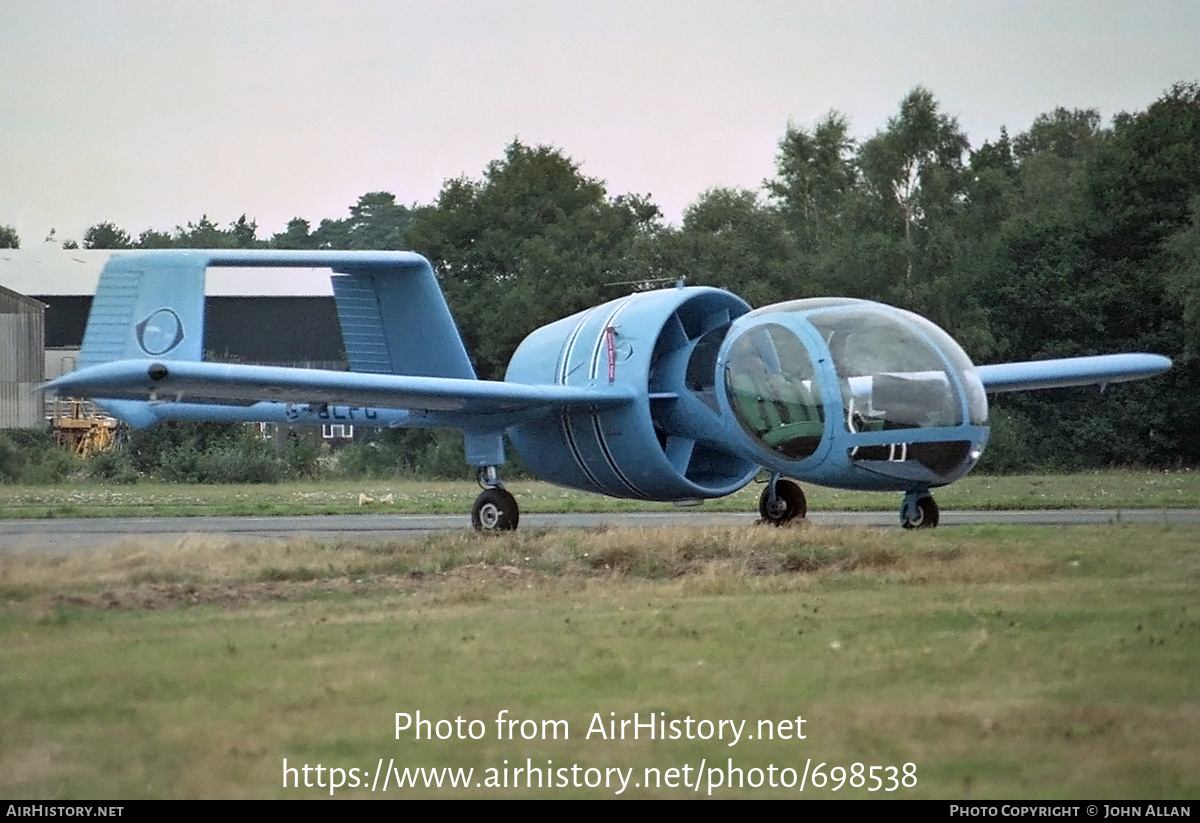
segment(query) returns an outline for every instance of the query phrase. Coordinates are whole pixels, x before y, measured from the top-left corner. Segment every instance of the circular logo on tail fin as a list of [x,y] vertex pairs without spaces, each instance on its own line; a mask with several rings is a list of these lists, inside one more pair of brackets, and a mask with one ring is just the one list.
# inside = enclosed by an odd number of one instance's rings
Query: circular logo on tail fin
[[160,308],[136,325],[136,339],[141,349],[148,354],[154,356],[165,354],[177,346],[184,338],[183,325],[179,317],[171,308]]

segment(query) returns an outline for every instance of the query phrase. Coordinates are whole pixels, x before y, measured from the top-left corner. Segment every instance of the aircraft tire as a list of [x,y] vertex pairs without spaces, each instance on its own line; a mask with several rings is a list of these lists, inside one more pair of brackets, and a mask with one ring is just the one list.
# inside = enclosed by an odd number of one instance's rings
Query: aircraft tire
[[765,488],[760,496],[759,511],[763,523],[779,526],[798,518],[803,519],[807,512],[805,495],[798,484],[790,480],[780,479],[775,484],[776,499],[772,507],[770,499],[770,488]]
[[926,496],[917,500],[911,512],[902,513],[901,523],[905,529],[924,528],[933,528],[938,525],[939,517],[939,509],[932,496]]
[[519,509],[515,498],[505,489],[497,487],[483,490],[475,499],[471,515],[473,528],[477,531],[511,531],[517,528],[519,520]]

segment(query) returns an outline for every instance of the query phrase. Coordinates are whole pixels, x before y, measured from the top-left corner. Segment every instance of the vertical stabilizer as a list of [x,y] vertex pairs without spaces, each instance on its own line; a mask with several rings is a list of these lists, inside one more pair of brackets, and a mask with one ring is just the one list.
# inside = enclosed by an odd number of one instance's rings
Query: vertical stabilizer
[[340,273],[331,278],[347,356],[352,371],[417,376],[474,379],[476,375],[432,270],[422,258],[421,264],[390,268],[378,267]]
[[207,261],[201,257],[193,258],[177,253],[113,256],[102,271],[85,331],[78,366],[82,368],[122,359],[202,360],[204,336],[204,280]]

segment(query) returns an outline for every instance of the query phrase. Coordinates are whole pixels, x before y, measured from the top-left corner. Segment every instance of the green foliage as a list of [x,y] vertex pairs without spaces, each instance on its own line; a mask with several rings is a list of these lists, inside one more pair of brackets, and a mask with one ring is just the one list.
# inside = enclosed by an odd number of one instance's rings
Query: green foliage
[[823,241],[835,230],[844,210],[845,199],[857,181],[857,173],[853,161],[854,139],[849,136],[849,121],[844,115],[832,110],[825,118],[818,122],[811,133],[790,123],[779,145],[780,150],[776,160],[777,179],[766,181],[765,187],[795,231],[816,243]]
[[993,408],[990,413],[990,435],[983,455],[976,469],[979,473],[990,474],[1011,474],[1026,470],[1028,466],[1034,463],[1034,456],[1030,446],[1030,433],[1032,425],[1029,419],[1018,411],[998,408]]
[[[344,477],[377,478],[399,478],[418,477],[432,479],[468,479],[474,477],[474,470],[465,463],[463,438],[461,433],[454,431],[419,429],[386,429],[378,432],[373,439],[352,444],[339,450],[337,454],[338,473]],[[518,473],[506,470],[506,477],[515,477]]]
[[312,236],[310,222],[302,218],[296,217],[288,222],[285,231],[272,236],[270,243],[272,248],[283,249],[314,249],[318,247],[318,241]]
[[1167,281],[1168,291],[1182,308],[1186,335],[1185,359],[1190,361],[1196,358],[1200,348],[1200,196],[1193,198],[1190,205],[1190,222],[1167,239],[1166,246],[1169,253]]
[[321,449],[314,441],[303,439],[295,439],[288,442],[283,455],[283,460],[288,477],[314,479],[321,475]]
[[178,447],[162,455],[156,467],[156,475],[167,482],[188,483],[201,483],[199,463],[200,454],[190,443]]
[[15,482],[21,479],[26,462],[26,457],[22,449],[8,437],[7,432],[0,432],[0,480],[7,482]]
[[337,469],[340,476],[353,478],[382,478],[398,476],[402,473],[401,464],[377,442],[362,442],[348,445],[337,452]]
[[20,249],[20,238],[16,231],[13,227],[6,225],[0,225],[0,249]]
[[766,305],[787,298],[805,296],[809,293],[803,272],[808,268],[798,256],[794,238],[779,212],[764,204],[756,192],[744,189],[715,188],[706,192],[684,211],[682,229],[665,229],[641,248],[643,254],[652,250],[656,276],[685,280],[692,285],[710,285],[730,289],[755,306]]
[[604,291],[607,284],[633,279],[625,266],[634,242],[654,229],[659,211],[647,201],[637,197],[607,198],[602,182],[581,175],[576,163],[551,146],[528,147],[516,140],[506,148],[504,158],[490,163],[482,180],[456,179],[445,182],[436,204],[418,209],[405,237],[412,248],[431,259],[480,377],[501,378],[513,351],[529,331],[614,296]]
[[0,482],[16,482],[41,485],[61,483],[79,469],[78,461],[72,453],[56,446],[49,430],[17,429],[0,430]]
[[121,485],[127,485],[136,483],[140,476],[133,467],[127,451],[119,449],[98,452],[90,456],[85,463],[85,473],[91,479]]
[[90,227],[84,235],[83,245],[84,249],[128,249],[133,247],[133,243],[129,234],[123,229],[110,222],[103,222]]
[[260,246],[262,242],[257,239],[257,223],[243,214],[225,229],[221,229],[206,215],[202,215],[199,221],[176,227],[173,233],[147,229],[140,234],[135,243],[128,232],[111,222],[103,222],[90,227],[85,234],[83,246],[88,249],[119,249],[216,248],[220,249],[249,248]]
[[[194,432],[165,447],[153,472],[164,481],[181,483],[272,483],[283,479],[286,472],[286,464],[269,443],[255,436],[252,430],[237,424],[234,432],[205,437],[209,432]],[[143,452],[134,452],[135,458]],[[204,424],[187,424],[191,427]]]
[[[463,438],[459,432],[434,432],[433,439],[420,456],[415,468],[416,475],[437,479],[471,479],[474,475],[474,469],[465,463]],[[506,470],[505,477],[515,478],[516,473]]]
[[197,482],[210,483],[272,483],[280,481],[284,474],[284,464],[268,442],[252,436],[242,438],[241,442],[222,445],[198,455],[195,464],[198,477]]
[[288,249],[322,249],[389,250],[406,248],[405,234],[413,218],[413,210],[396,202],[394,194],[380,191],[365,194],[349,209],[350,217],[341,220],[323,219],[315,232],[311,230],[311,223],[299,216],[289,221],[285,231],[273,236],[270,241],[271,248]]
[[200,423],[171,421],[132,433],[126,450],[131,469],[171,482],[186,483],[264,483],[277,482],[287,476],[316,476],[320,451],[313,445],[291,444],[281,456],[269,442],[258,437],[251,428],[243,424]]
[[195,463],[199,455],[209,450],[236,444],[246,437],[246,428],[240,424],[167,421],[145,429],[132,431],[129,438],[128,451],[133,469],[146,474],[156,474],[162,469],[170,479],[186,483],[185,478],[195,476]]
[[136,247],[140,249],[159,249],[170,248],[174,245],[170,234],[150,229],[142,232],[139,236]]
[[189,223],[184,227],[177,227],[172,241],[172,248],[250,248],[260,245],[256,238],[257,226],[256,221],[248,220],[244,213],[225,230],[219,228],[204,214],[198,223]]

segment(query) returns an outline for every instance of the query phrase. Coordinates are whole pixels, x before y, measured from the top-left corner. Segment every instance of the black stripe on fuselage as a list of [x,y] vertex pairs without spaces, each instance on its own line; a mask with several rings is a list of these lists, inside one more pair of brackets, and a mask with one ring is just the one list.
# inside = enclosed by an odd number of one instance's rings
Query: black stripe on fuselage
[[630,492],[636,496],[649,499],[649,496],[636,487],[621,470],[608,445],[602,430],[602,425],[598,415],[593,413],[592,418],[594,432],[604,457],[610,468],[617,477],[627,488]]
[[568,376],[570,372],[570,359],[577,341],[584,327],[596,310],[595,308],[584,313],[569,337],[563,349],[556,376],[559,385],[566,385]]
[[[647,498],[650,497],[635,486],[620,468],[610,449],[603,431],[603,427],[598,414],[592,414],[593,431],[602,454],[611,471],[630,493],[638,497]],[[592,381],[597,379],[601,356],[606,344],[606,330],[613,326],[618,316],[631,302],[631,296],[622,300],[613,310],[600,329],[592,357],[590,375]]]
[[[589,480],[595,489],[601,493],[608,494],[604,487],[589,469],[578,447],[570,422],[570,416],[565,412],[560,415],[561,432],[569,452],[583,475]],[[574,348],[584,327],[595,312],[595,307],[583,314],[563,348],[556,376],[557,382],[561,385],[566,385],[568,376],[571,370],[570,363]]]
[[606,489],[588,467],[579,450],[572,428],[569,414],[563,413],[560,418],[562,431],[565,441],[572,456],[575,460],[579,469],[599,492],[611,496],[616,496]]

